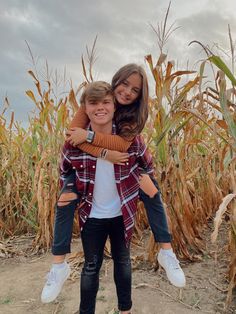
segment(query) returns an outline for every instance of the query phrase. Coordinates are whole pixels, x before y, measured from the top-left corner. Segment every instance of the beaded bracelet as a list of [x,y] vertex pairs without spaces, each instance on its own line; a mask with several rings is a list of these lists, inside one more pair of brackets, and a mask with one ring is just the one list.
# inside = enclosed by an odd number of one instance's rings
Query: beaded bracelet
[[101,152],[100,156],[102,159],[106,159],[107,153],[108,153],[108,149],[103,149]]

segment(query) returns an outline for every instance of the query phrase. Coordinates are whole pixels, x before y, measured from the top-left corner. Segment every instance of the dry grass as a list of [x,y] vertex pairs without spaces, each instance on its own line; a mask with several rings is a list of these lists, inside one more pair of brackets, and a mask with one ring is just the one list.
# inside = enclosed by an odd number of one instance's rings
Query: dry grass
[[[156,174],[161,187],[173,237],[173,244],[180,257],[190,260],[195,260],[204,249],[205,244],[201,237],[203,229],[207,227],[208,221],[213,218],[223,199],[225,200],[216,217],[222,218],[223,212],[227,212],[230,219],[231,231],[229,242],[231,257],[229,268],[229,284],[228,304],[236,281],[236,213],[235,198],[228,196],[231,201],[226,204],[226,196],[236,194],[235,174],[236,126],[236,115],[234,101],[235,94],[234,83],[232,88],[227,88],[223,72],[229,77],[229,73],[219,59],[212,57],[208,59],[222,70],[213,83],[218,88],[202,87],[203,75],[202,66],[197,73],[190,71],[175,71],[173,63],[167,60],[167,56],[162,53],[155,64],[149,54],[146,58],[156,84],[156,97],[150,100],[150,118],[144,131],[145,137],[156,162]],[[63,132],[77,108],[76,97],[78,91],[71,90],[66,97],[59,99],[54,96],[52,83],[48,80],[45,91],[33,71],[28,71],[35,81],[35,91],[28,90],[26,93],[35,104],[38,111],[29,122],[29,126],[25,129],[18,124],[13,115],[10,123],[5,122],[4,111],[0,117],[0,194],[0,239],[29,232],[35,232],[34,248],[39,249],[49,249],[51,242],[53,229],[54,209],[58,191],[58,160],[60,156],[60,147],[64,139]],[[140,207],[136,227],[136,241],[148,224],[144,209]],[[158,248],[151,237],[148,245],[149,259],[153,260]],[[218,222],[213,238],[217,238]]]

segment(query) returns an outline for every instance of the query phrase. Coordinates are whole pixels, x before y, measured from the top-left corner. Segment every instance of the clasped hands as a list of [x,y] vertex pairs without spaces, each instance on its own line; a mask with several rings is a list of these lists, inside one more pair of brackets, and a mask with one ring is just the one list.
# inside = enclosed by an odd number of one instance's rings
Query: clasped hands
[[[73,127],[66,131],[66,141],[71,145],[75,147],[80,144],[86,141],[88,133],[88,131],[78,127]],[[120,165],[126,165],[129,159],[129,155],[128,153],[110,150],[109,149],[106,156],[106,160],[110,161],[112,163]]]

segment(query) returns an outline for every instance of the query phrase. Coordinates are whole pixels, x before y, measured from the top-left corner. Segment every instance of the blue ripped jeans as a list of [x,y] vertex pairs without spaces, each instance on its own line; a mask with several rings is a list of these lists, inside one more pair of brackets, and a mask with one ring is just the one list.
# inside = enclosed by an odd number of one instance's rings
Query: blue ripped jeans
[[76,180],[76,175],[74,169],[66,178],[63,185],[60,195],[64,193],[69,193],[74,192],[77,196],[77,198],[69,202],[69,204],[60,206],[58,204],[56,207],[56,211],[54,225],[54,234],[52,246],[52,255],[64,255],[71,252],[71,244],[73,225],[75,211],[80,200],[80,195],[78,192],[75,184]]
[[[62,188],[61,193],[72,192],[77,193],[77,199],[72,201],[68,205],[60,206],[56,206],[56,211],[54,229],[54,237],[53,241],[52,250],[53,255],[62,255],[70,253],[71,240],[72,234],[74,215],[77,205],[80,200],[80,195],[77,191],[75,184],[75,171],[72,171],[70,175],[66,179]],[[147,195],[140,188],[139,193],[140,199],[144,204],[147,214],[149,223],[154,236],[156,242],[169,243],[171,242],[171,235],[169,232],[168,228],[166,215],[157,181],[152,178],[153,183],[154,183],[158,190],[158,193],[152,198]]]
[[154,236],[155,242],[164,243],[170,243],[171,241],[171,235],[168,228],[167,219],[165,209],[162,201],[160,189],[156,180],[152,177],[151,179],[154,184],[158,190],[158,192],[152,198],[150,197],[144,192],[140,189],[139,191],[139,195],[140,199],[144,204],[144,206],[146,210],[149,223],[150,226]]
[[118,301],[118,309],[121,311],[125,311],[130,310],[132,306],[131,295],[131,272],[130,249],[126,246],[124,234],[124,225],[122,215],[114,218],[106,218],[102,219],[92,218],[88,218],[81,233],[82,242],[85,258],[84,266],[81,273],[80,290],[80,314],[94,314],[95,312],[96,297],[99,286],[99,272],[103,261],[104,249],[107,238],[109,237],[111,245],[111,251],[114,264],[114,278]]

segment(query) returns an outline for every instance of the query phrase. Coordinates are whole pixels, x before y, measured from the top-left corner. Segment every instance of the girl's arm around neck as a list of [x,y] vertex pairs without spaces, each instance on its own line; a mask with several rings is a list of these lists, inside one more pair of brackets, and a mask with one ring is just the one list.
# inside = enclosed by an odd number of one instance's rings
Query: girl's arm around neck
[[69,125],[69,130],[70,128],[79,127],[85,129],[89,122],[89,119],[85,111],[83,106],[80,106],[74,117]]
[[[126,152],[130,146],[132,142],[132,139],[129,140],[124,138],[117,135],[110,135],[97,132],[96,131],[92,145],[95,146],[102,148],[106,148],[110,150],[113,150],[122,152]],[[83,106],[80,106],[77,112],[71,122],[69,126],[69,130],[70,128],[79,127],[85,129],[89,122],[89,120],[87,114],[86,114]],[[84,143],[85,144],[86,144],[85,148],[91,150],[91,145]],[[98,152],[98,150],[95,151]]]
[[108,149],[122,152],[126,152],[130,146],[132,142],[133,141],[129,141],[117,135],[112,135],[95,132],[94,140],[93,140],[92,144],[96,146]]
[[101,156],[101,152],[103,151],[103,148],[94,146],[91,144],[87,143],[83,143],[77,146],[83,151],[93,156],[98,158],[99,157]]

